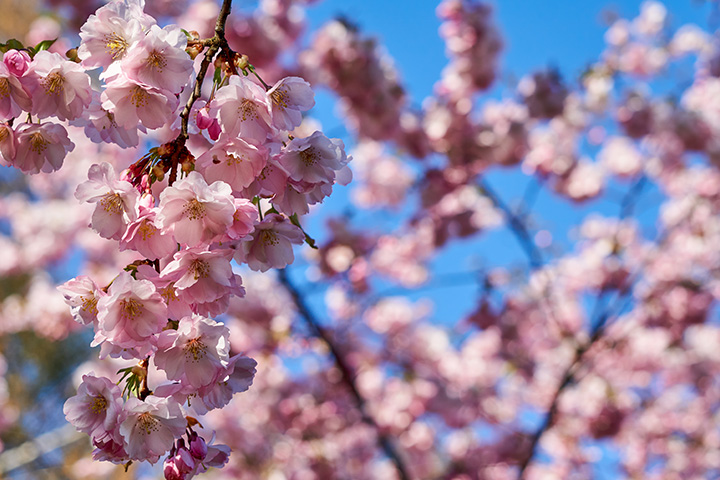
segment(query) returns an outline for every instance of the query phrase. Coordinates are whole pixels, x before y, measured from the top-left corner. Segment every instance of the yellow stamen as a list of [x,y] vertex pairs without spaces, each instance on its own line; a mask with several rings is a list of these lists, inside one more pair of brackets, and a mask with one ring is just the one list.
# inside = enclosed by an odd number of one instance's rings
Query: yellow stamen
[[53,72],[46,77],[43,81],[43,86],[47,95],[60,93],[63,90],[64,86],[65,79],[60,72]]
[[184,215],[188,217],[191,220],[198,220],[204,218],[206,214],[204,205],[196,199],[193,199],[186,203],[183,211]]
[[122,37],[115,32],[112,33],[104,37],[106,52],[110,54],[113,60],[115,60],[122,56],[123,56],[129,45],[127,41]]

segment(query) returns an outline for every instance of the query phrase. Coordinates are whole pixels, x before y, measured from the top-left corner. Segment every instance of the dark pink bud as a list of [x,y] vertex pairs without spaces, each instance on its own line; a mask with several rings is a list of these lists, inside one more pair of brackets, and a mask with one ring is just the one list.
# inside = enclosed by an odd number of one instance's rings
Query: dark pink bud
[[22,76],[28,68],[31,61],[29,54],[24,51],[19,51],[12,49],[6,52],[3,57],[3,62],[11,73],[17,77]]
[[189,450],[193,457],[202,460],[206,457],[208,451],[206,443],[204,439],[196,434],[191,437],[189,444]]

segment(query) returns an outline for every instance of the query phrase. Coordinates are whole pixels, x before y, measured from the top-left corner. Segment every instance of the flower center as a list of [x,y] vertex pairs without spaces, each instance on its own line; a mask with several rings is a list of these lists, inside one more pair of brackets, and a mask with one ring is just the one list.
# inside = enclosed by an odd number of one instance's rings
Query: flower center
[[184,215],[188,217],[191,220],[198,220],[204,218],[206,214],[204,205],[195,198],[186,203],[183,211]]
[[270,94],[271,99],[274,104],[282,109],[284,109],[288,107],[287,103],[289,96],[286,90],[279,88]]
[[97,315],[98,311],[97,305],[98,301],[98,298],[94,296],[87,297],[82,297],[82,305],[81,309],[94,315]]
[[256,106],[254,102],[248,99],[244,99],[238,109],[238,113],[242,121],[253,120],[258,117]]
[[123,202],[120,194],[116,193],[106,193],[99,202],[104,211],[113,214],[121,214],[123,211]]
[[10,92],[10,87],[9,82],[6,78],[2,77],[4,78],[0,78],[0,98],[5,98],[9,96]]
[[127,41],[123,37],[119,35],[115,32],[112,33],[104,37],[106,52],[109,53],[113,60],[115,60],[124,55],[125,52],[129,45]]
[[107,400],[104,396],[100,395],[96,395],[93,399],[90,405],[90,411],[96,414],[100,414],[106,411],[108,404]]
[[153,431],[157,431],[159,428],[159,422],[152,414],[148,412],[144,412],[138,416],[137,425],[145,434],[150,435]]
[[263,233],[263,243],[266,245],[270,245],[275,246],[279,244],[278,236],[277,236],[276,232],[275,232],[271,230],[264,230]]
[[185,345],[184,349],[186,357],[192,357],[192,360],[196,362],[200,359],[205,357],[206,352],[207,348],[201,340],[202,337],[198,337],[189,340]]
[[131,91],[130,100],[133,105],[137,108],[145,107],[147,105],[149,94],[139,85],[134,87]]
[[43,153],[47,148],[50,142],[45,138],[41,132],[35,132],[30,135],[30,149],[38,155]]
[[189,270],[193,272],[195,281],[201,278],[206,278],[209,276],[210,268],[208,263],[204,261],[199,259],[194,259],[190,265]]
[[299,152],[300,157],[305,166],[309,167],[317,163],[318,156],[314,148],[312,147],[306,149]]
[[138,229],[138,233],[139,233],[143,241],[147,241],[151,237],[155,235],[158,230],[152,223],[147,220],[143,220]]
[[161,52],[156,51],[158,50],[153,50],[149,55],[146,60],[146,64],[151,68],[156,70],[161,71],[167,66],[167,61]]
[[125,299],[120,302],[121,308],[121,315],[127,319],[134,319],[142,313],[143,309],[143,304],[132,298],[130,299]]
[[65,79],[60,72],[53,72],[46,77],[43,81],[43,85],[45,89],[46,94],[55,94],[61,92],[63,89]]

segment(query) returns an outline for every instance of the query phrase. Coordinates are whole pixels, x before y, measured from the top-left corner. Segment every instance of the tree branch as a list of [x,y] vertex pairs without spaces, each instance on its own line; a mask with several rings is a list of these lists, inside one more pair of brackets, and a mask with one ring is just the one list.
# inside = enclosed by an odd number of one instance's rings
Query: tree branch
[[228,49],[228,45],[225,36],[225,26],[230,13],[232,0],[224,0],[216,21],[215,34],[212,38],[198,41],[198,43],[207,47],[196,78],[193,90],[189,98],[180,115],[181,121],[181,132],[175,140],[175,150],[170,171],[169,184],[172,185],[177,178],[179,152],[183,150],[185,143],[189,137],[188,128],[190,113],[195,102],[202,94],[202,86],[204,82],[207,71],[217,52],[222,48]]
[[[555,422],[560,397],[567,387],[571,385],[586,353],[602,336],[609,320],[612,316],[613,307],[608,307],[599,315],[597,320],[591,325],[590,337],[586,342],[581,344],[576,348],[573,360],[566,369],[554,394],[548,411],[541,425],[532,436],[529,453],[519,466],[518,480],[523,480],[528,467],[535,458],[540,441],[543,436]],[[641,176],[628,190],[621,201],[619,220],[625,219],[632,214],[638,198],[646,184],[646,176]],[[620,304],[623,297],[632,290],[628,284],[620,293],[615,303]],[[604,291],[600,291],[597,301],[595,311],[600,304],[600,296]]]
[[401,480],[407,480],[411,478],[409,471],[403,460],[399,451],[392,438],[382,431],[372,416],[368,412],[365,400],[359,391],[355,382],[355,376],[349,364],[334,342],[331,333],[322,326],[312,312],[299,291],[289,277],[286,269],[278,270],[278,279],[291,295],[300,315],[305,321],[314,336],[322,340],[327,346],[335,364],[341,373],[343,381],[350,391],[364,422],[374,428],[377,433],[379,445],[386,455],[394,464]]

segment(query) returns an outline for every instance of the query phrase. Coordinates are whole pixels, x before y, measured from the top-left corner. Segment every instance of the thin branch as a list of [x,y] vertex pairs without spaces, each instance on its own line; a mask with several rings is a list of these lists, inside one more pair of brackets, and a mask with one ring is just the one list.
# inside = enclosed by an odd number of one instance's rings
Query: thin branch
[[355,383],[355,376],[352,369],[334,341],[331,333],[321,325],[305,301],[301,293],[289,277],[286,268],[278,272],[279,281],[291,295],[300,315],[305,321],[313,334],[327,345],[335,364],[341,373],[343,381],[350,391],[364,422],[372,427],[376,432],[380,446],[389,459],[394,463],[401,480],[408,480],[412,478],[406,465],[392,438],[383,432],[372,416],[368,412],[366,402]]
[[230,13],[232,0],[224,0],[216,22],[215,31],[215,35],[209,39],[200,40],[194,43],[208,47],[205,53],[198,72],[196,78],[193,90],[189,98],[180,115],[181,121],[181,132],[175,141],[176,148],[170,171],[169,184],[172,185],[177,178],[179,152],[183,150],[185,143],[189,137],[188,128],[190,113],[195,102],[202,94],[202,88],[208,69],[218,51],[222,48],[229,50],[225,34],[225,26]]
[[[541,425],[532,436],[529,453],[519,466],[518,480],[523,480],[528,467],[536,456],[540,441],[544,434],[549,430],[556,420],[557,411],[560,397],[567,387],[571,385],[587,351],[601,338],[610,319],[624,309],[622,301],[632,290],[629,285],[619,293],[613,305],[607,307],[591,325],[590,338],[576,348],[573,360],[566,369],[558,386],[555,391],[547,413]],[[646,177],[642,176],[629,188],[620,204],[620,220],[624,219],[631,215],[646,182]],[[601,300],[605,290],[601,290],[596,301],[594,312],[599,312]],[[617,313],[613,313],[614,307],[620,304]]]
[[481,179],[477,181],[484,194],[491,200],[495,207],[502,211],[503,214],[516,238],[525,252],[529,260],[531,268],[534,270],[540,269],[544,264],[544,260],[541,252],[534,242],[530,233],[524,223],[501,198],[488,183]]

